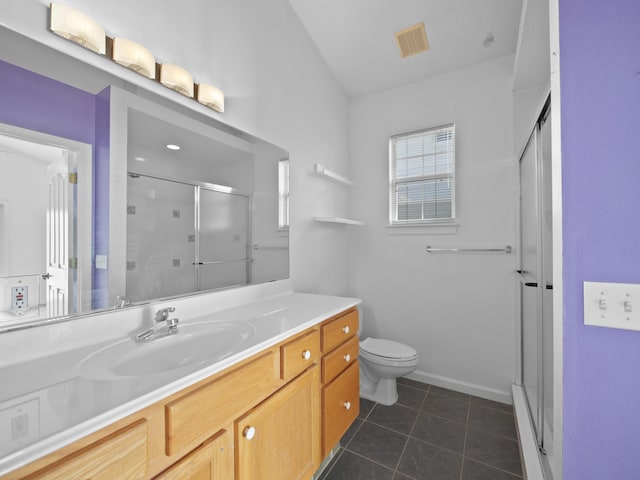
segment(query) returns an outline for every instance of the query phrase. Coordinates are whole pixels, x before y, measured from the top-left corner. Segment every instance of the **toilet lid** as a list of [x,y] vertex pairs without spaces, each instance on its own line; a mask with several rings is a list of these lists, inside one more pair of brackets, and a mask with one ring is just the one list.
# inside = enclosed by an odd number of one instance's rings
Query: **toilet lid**
[[368,338],[360,343],[360,349],[370,354],[381,357],[400,359],[407,359],[416,357],[417,353],[415,349],[404,344],[384,339]]

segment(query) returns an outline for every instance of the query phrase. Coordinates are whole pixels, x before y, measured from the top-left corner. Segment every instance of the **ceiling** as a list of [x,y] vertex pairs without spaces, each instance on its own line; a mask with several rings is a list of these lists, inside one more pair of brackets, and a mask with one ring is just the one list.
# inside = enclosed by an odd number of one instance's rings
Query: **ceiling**
[[[340,84],[351,98],[357,98],[420,81],[427,78],[515,53],[518,36],[522,0],[289,0],[297,14]],[[424,21],[430,47],[429,51],[401,59],[393,33]]]

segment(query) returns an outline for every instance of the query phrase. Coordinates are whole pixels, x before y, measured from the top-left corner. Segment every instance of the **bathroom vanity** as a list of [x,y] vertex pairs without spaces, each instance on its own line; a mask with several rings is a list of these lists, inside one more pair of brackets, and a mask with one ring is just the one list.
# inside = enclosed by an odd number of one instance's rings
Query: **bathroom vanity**
[[[237,291],[213,293],[224,308],[195,318],[180,318],[179,329],[185,332],[158,339],[171,347],[135,343],[131,334],[124,339],[114,335],[98,344],[54,352],[0,369],[0,380],[5,386],[11,377],[19,379],[16,388],[3,391],[0,410],[21,420],[11,420],[14,435],[17,421],[28,421],[37,434],[26,434],[26,443],[13,451],[5,444],[0,461],[0,479],[37,478],[64,479],[94,478],[185,479],[246,479],[250,478],[309,479],[359,413],[358,361],[358,299],[286,292],[238,304]],[[197,351],[197,335],[206,335],[206,327],[217,329],[222,325],[245,332],[239,341],[220,346],[221,358],[214,356],[180,366],[155,362],[145,363],[145,352],[152,356],[184,348],[181,343],[194,347],[185,351]],[[144,309],[136,308],[94,317],[93,336],[109,325],[117,331],[142,331],[146,325]],[[3,334],[24,342],[31,332],[35,339],[49,329],[48,335],[67,335],[63,323]],[[194,301],[206,305],[205,294],[187,304],[187,299],[175,299],[175,315],[193,308]],[[107,359],[110,349],[122,342],[131,342],[133,354],[117,352],[117,358]],[[118,370],[118,365],[135,358],[134,375]],[[67,381],[59,382],[60,368],[66,370]],[[21,378],[29,372],[41,372],[30,379]],[[76,318],[72,328],[82,328]],[[47,432],[45,425],[57,425]],[[101,368],[95,358],[105,361]]]

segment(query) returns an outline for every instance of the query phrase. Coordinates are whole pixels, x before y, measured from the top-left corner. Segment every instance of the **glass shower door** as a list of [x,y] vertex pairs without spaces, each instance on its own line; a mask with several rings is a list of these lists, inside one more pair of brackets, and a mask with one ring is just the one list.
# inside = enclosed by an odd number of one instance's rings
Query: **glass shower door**
[[248,284],[250,280],[250,239],[249,196],[219,191],[199,187],[199,220],[197,281],[199,290],[208,290]]
[[538,164],[537,160],[538,148],[538,131],[534,131],[520,161],[520,222],[521,226],[520,239],[520,282],[521,304],[522,364],[522,381],[537,439],[541,443],[540,412],[541,350],[542,346],[540,316],[539,281],[539,254],[538,203]]

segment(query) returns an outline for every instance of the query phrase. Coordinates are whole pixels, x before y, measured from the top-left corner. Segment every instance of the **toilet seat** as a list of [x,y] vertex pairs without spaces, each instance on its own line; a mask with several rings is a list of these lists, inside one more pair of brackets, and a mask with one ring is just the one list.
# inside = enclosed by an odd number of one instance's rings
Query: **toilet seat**
[[416,360],[417,356],[417,351],[411,347],[404,344],[389,340],[373,338],[368,338],[360,343],[360,354],[364,357],[376,362],[392,361],[402,363],[406,362],[409,363]]

